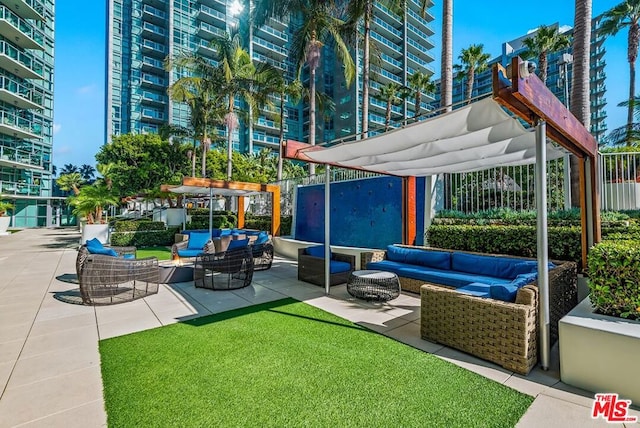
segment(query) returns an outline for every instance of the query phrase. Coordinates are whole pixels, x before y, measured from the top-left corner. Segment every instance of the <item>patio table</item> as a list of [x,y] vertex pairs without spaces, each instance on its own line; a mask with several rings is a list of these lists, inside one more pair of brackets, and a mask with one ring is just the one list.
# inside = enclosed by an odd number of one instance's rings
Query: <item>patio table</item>
[[358,270],[351,272],[347,282],[347,290],[350,295],[359,298],[370,301],[376,301],[385,302],[397,298],[400,294],[401,289],[399,279],[395,273],[377,270]]

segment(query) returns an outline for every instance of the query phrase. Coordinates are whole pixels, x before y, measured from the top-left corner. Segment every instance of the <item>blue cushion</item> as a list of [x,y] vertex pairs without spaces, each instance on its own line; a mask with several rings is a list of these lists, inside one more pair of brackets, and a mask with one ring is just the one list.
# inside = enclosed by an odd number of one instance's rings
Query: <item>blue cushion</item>
[[331,274],[338,273],[347,272],[352,269],[350,263],[339,261],[331,260],[330,263],[330,272]]
[[392,261],[398,262],[405,263],[410,249],[393,245],[387,246],[386,256],[387,260]]
[[203,249],[181,249],[177,251],[177,252],[180,257],[195,257],[201,254],[203,254]]
[[95,254],[111,256],[116,257],[118,256],[118,253],[114,250],[110,248],[103,247],[102,245],[99,247],[94,244],[95,245],[87,245],[87,249],[90,254]]
[[202,250],[207,242],[209,241],[210,237],[209,232],[191,232],[188,242],[187,249],[192,250],[198,249]]
[[518,275],[524,273],[529,273],[536,270],[536,261],[532,260],[526,260],[514,258],[497,256],[482,255],[454,252],[451,261],[451,269],[456,271],[502,278],[513,279]]
[[103,244],[95,237],[90,240],[87,240],[86,242],[86,246],[89,247],[93,247],[102,248],[103,246]]
[[231,229],[220,229],[220,235],[218,236],[224,236],[231,235]]
[[537,272],[533,272],[535,273],[522,274],[518,275],[511,283],[511,284],[516,286],[519,288],[525,285],[532,283],[537,280]]
[[269,237],[267,233],[268,232],[259,232],[257,239],[254,241],[254,245],[257,245],[266,243],[268,241]]
[[234,240],[230,241],[228,248],[227,246],[227,251],[237,249],[248,246],[249,240],[247,239],[237,239],[239,240]]
[[497,300],[501,300],[507,302],[514,302],[516,297],[517,291],[520,287],[516,285],[510,284],[496,284],[490,286],[490,297]]
[[489,298],[490,296],[490,284],[478,283],[476,282],[456,289],[457,293],[458,292],[478,297]]
[[133,254],[124,254],[122,257],[125,259],[135,259],[135,255]]
[[212,229],[212,235],[211,233],[212,238],[213,238],[221,236],[222,230],[220,229]]
[[451,258],[449,252],[414,249],[408,251],[406,262],[412,264],[446,270],[449,270],[451,266]]
[[323,245],[316,245],[318,246],[313,246],[305,248],[305,253],[308,255],[321,258],[324,258],[325,252],[325,246]]

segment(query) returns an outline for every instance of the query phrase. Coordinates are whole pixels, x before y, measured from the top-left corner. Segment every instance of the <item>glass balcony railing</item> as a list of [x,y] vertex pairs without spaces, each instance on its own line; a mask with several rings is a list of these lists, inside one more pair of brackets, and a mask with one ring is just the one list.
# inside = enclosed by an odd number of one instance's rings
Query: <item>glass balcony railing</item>
[[41,186],[32,184],[20,183],[8,181],[0,181],[0,189],[3,194],[16,195],[36,196],[40,196],[40,192]]
[[273,28],[269,26],[265,26],[261,27],[262,32],[263,31],[285,41],[288,41],[288,37],[287,33],[280,31],[276,30]]
[[385,61],[397,67],[402,69],[403,67],[403,63],[384,53],[381,53],[380,57]]
[[14,114],[7,111],[0,111],[0,126],[6,126],[18,130],[22,131],[24,133],[31,134],[37,136],[42,136],[42,125],[33,121],[19,116]]
[[151,40],[145,39],[143,39],[143,47],[156,51],[160,52],[164,54],[167,50],[165,45]]
[[386,38],[374,31],[371,31],[371,37],[375,40],[379,42],[396,52],[400,54],[401,54],[401,52],[400,48],[397,44],[393,43]]
[[166,86],[167,82],[166,79],[161,77],[145,73],[142,73],[142,82],[144,83],[156,85],[161,86]]
[[222,13],[210,7],[205,5],[201,5],[200,10],[203,13],[224,21],[226,21],[225,18],[225,14]]
[[149,5],[144,5],[143,8],[143,12],[163,20],[167,19],[167,15],[166,12]]
[[[407,57],[421,66],[435,73],[435,69],[427,62],[423,60],[414,54],[410,52],[407,52]],[[409,73],[412,74],[414,73]]]
[[283,70],[286,69],[286,63],[284,62],[277,61],[271,58],[269,58],[264,55],[258,53],[254,51],[253,54],[253,59],[264,63],[268,63],[275,67]]
[[165,28],[153,24],[149,22],[144,22],[143,26],[143,30],[145,30],[162,37],[166,36],[167,32],[166,32]]
[[158,68],[163,69],[164,67],[163,61],[158,59],[149,57],[147,56],[143,56],[143,65],[146,65]]
[[380,3],[379,2],[375,2],[375,6],[385,14],[389,17],[391,18],[398,23],[402,24],[402,20],[400,16],[393,12],[389,9]]
[[0,20],[5,20],[11,24],[15,28],[42,47],[44,44],[44,33],[42,32],[14,13],[5,6],[0,6]]
[[44,63],[41,61],[31,57],[5,41],[0,41],[0,53],[5,55],[16,61],[36,74],[41,77],[45,76],[44,75]]
[[270,50],[286,56],[287,54],[286,50],[279,46],[278,46],[259,37],[254,37],[254,43],[255,43],[260,46],[264,47]]
[[428,49],[424,47],[414,40],[409,38],[408,40],[407,38],[407,44],[414,47],[424,54],[429,56],[430,58],[431,56],[431,55]]
[[8,91],[16,95],[40,106],[42,106],[43,102],[43,95],[35,91],[29,86],[20,83],[6,76],[0,76],[0,88]]
[[[371,105],[376,106],[385,110],[387,106],[386,103],[375,98],[370,98],[370,103]],[[392,112],[396,113],[397,114],[402,114],[402,108],[398,106],[392,105],[391,108]]]
[[379,74],[399,84],[402,84],[402,79],[395,75],[384,69],[379,70]]
[[199,27],[201,29],[207,32],[214,34],[214,35],[223,37],[225,35],[225,31],[208,23],[204,22],[200,22]]
[[402,32],[399,30],[395,28],[383,20],[378,17],[373,17],[373,22],[384,28],[390,32],[398,37],[402,38]]
[[43,161],[43,156],[40,154],[36,154],[32,153],[22,150],[16,149],[12,147],[0,146],[0,161],[10,162],[15,163],[24,164],[36,167],[42,167]]
[[166,103],[168,98],[164,95],[153,92],[147,91],[143,91],[142,94],[142,99],[146,101],[149,101],[159,103]]

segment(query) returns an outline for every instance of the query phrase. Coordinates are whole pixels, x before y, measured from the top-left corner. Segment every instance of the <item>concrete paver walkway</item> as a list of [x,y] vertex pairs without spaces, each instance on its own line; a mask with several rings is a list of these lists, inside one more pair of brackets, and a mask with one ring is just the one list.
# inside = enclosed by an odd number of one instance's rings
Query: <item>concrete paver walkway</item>
[[113,306],[92,307],[69,304],[56,299],[53,295],[77,288],[77,284],[66,282],[74,272],[79,233],[69,229],[31,229],[0,238],[0,427],[97,427],[106,425],[100,370],[99,340],[165,325],[196,317],[291,296],[420,349],[535,397],[535,402],[517,425],[521,427],[582,427],[607,425],[603,420],[591,420],[590,415],[593,393],[572,388],[560,382],[557,357],[551,370],[545,372],[536,368],[526,377],[516,375],[497,366],[452,349],[420,339],[420,301],[417,295],[404,294],[387,304],[368,303],[349,297],[345,286],[333,287],[328,297],[320,287],[297,281],[297,266],[295,261],[278,258],[270,271],[256,272],[251,287],[227,292],[196,289],[192,282],[160,286],[159,293],[141,300]]

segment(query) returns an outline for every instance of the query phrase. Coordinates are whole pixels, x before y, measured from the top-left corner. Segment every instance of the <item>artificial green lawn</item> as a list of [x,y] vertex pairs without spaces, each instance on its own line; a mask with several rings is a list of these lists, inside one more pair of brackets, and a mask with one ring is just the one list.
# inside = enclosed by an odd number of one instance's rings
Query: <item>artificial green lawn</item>
[[171,260],[171,250],[166,247],[148,247],[142,248],[136,250],[136,258],[142,258],[154,256],[159,260]]
[[261,427],[265,426],[364,427],[384,426],[395,427],[514,426],[532,402],[533,398],[423,352],[383,336],[316,308],[289,298],[129,335],[100,341],[101,365],[109,427]]

